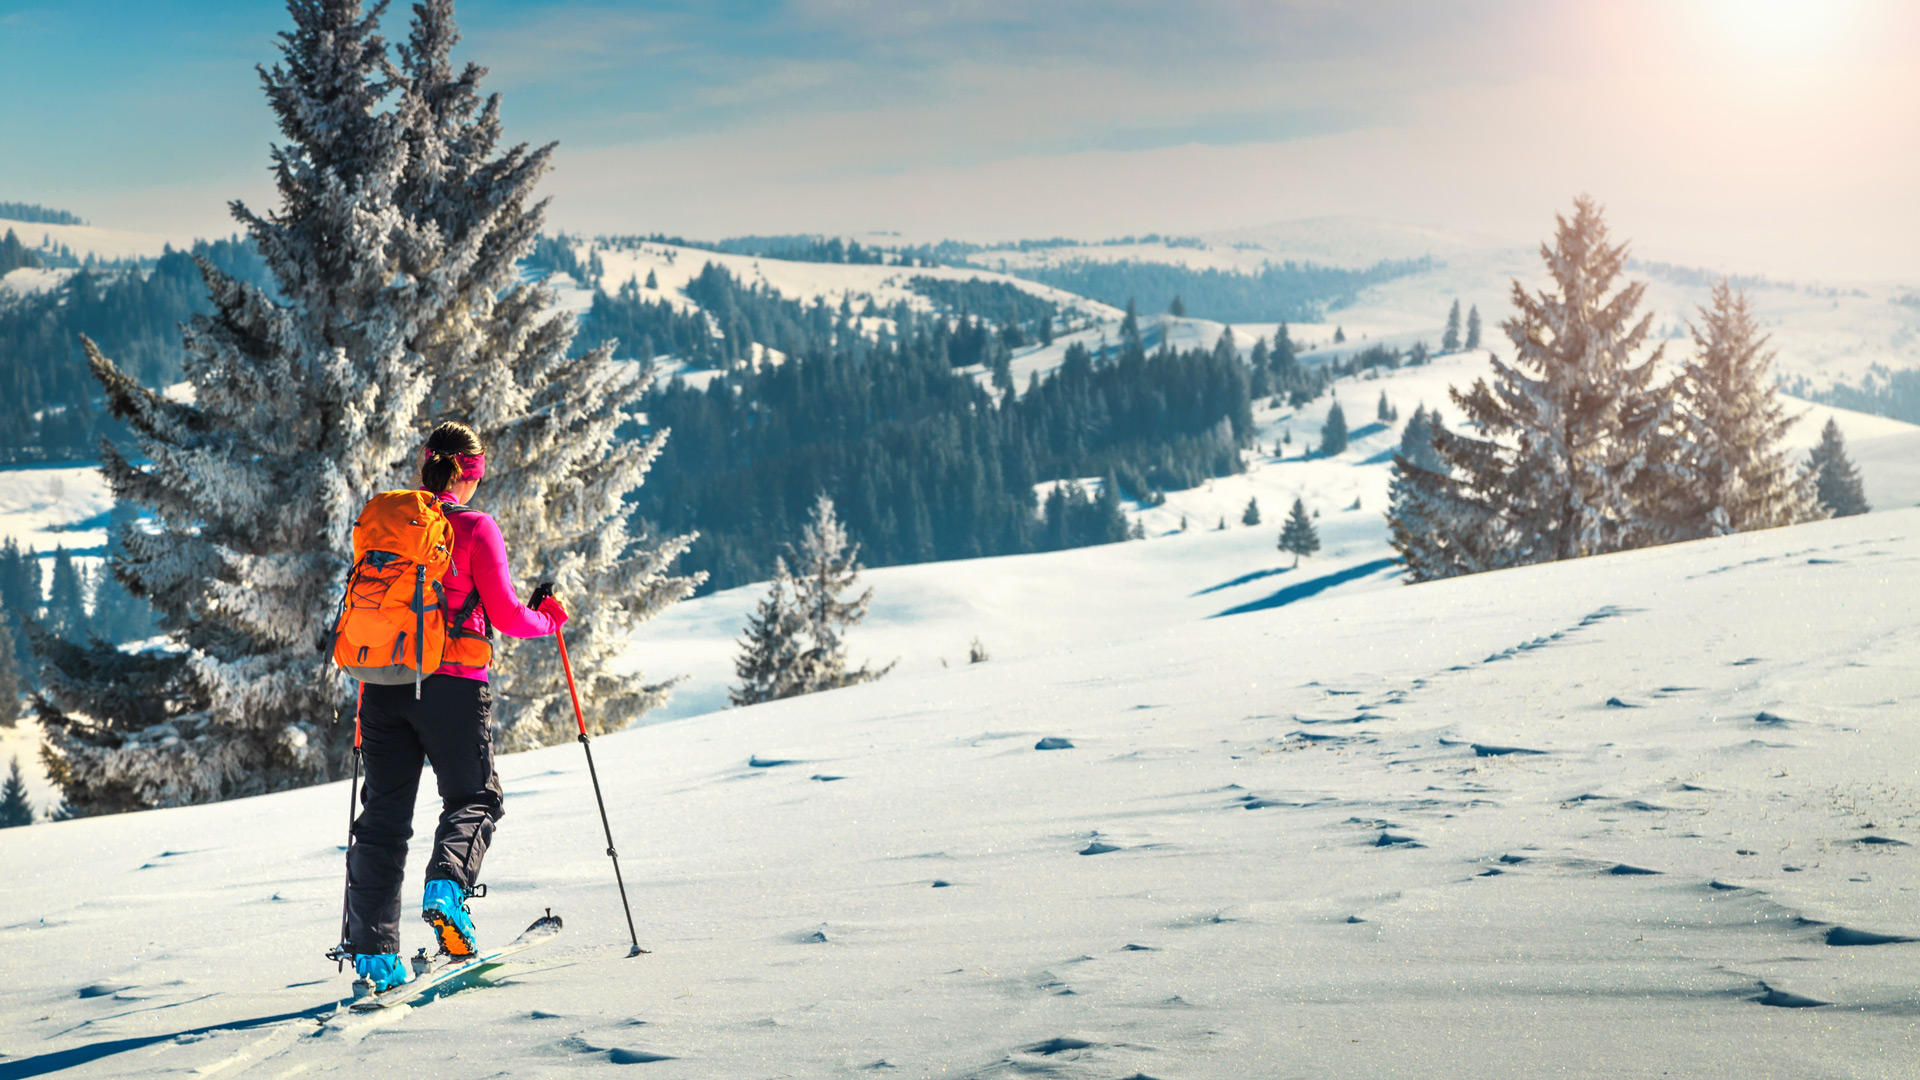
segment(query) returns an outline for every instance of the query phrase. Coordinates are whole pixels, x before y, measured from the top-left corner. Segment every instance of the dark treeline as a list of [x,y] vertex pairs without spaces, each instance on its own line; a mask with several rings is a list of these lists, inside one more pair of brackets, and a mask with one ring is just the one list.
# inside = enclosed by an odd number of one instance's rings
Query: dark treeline
[[194,256],[202,257],[245,280],[262,280],[261,262],[248,244],[226,240],[196,244],[191,253],[169,250],[145,269],[76,271],[57,290],[0,301],[0,452],[10,459],[91,457],[102,434],[119,430],[97,405],[99,387],[88,371],[78,338],[88,335],[146,386],[164,386],[180,379],[182,350],[179,325],[191,314],[210,310],[205,287]]
[[84,220],[67,211],[50,208],[36,204],[0,201],[0,219],[28,223],[77,226],[86,224]]
[[41,261],[35,256],[35,252],[20,240],[16,232],[10,227],[0,239],[0,277],[19,268],[36,268],[42,265]]
[[1042,322],[1050,322],[1059,310],[1057,304],[1003,281],[988,281],[975,278],[957,280],[923,276],[912,277],[907,284],[912,291],[930,300],[942,311],[978,316],[998,326],[1016,326],[1030,334],[1037,334]]
[[[1228,349],[1147,353],[1131,322],[1118,349],[1103,359],[1076,345],[1056,372],[1033,379],[1024,395],[996,395],[956,369],[955,349],[968,321],[892,308],[899,330],[876,339],[856,333],[850,308],[809,307],[740,284],[714,267],[699,301],[716,312],[767,305],[785,362],[735,367],[698,390],[677,379],[655,389],[644,403],[648,424],[673,431],[634,508],[644,527],[659,534],[699,530],[701,539],[682,560],[684,569],[710,572],[709,591],[766,578],[783,543],[796,535],[819,493],[830,495],[870,566],[1047,550],[1125,538],[1121,496],[1142,497],[1241,469],[1238,450],[1251,433],[1249,367]],[[1034,489],[1048,480],[1104,476],[1095,489],[1061,482],[1038,502]]]
[[1198,270],[1175,264],[1144,261],[1074,261],[1052,266],[1027,267],[1012,271],[1023,277],[1118,306],[1138,297],[1151,308],[1163,309],[1177,296],[1190,316],[1227,322],[1314,321],[1326,311],[1350,302],[1362,288],[1433,267],[1431,259],[1380,262],[1361,271],[1298,263],[1270,264],[1254,274],[1209,269]]

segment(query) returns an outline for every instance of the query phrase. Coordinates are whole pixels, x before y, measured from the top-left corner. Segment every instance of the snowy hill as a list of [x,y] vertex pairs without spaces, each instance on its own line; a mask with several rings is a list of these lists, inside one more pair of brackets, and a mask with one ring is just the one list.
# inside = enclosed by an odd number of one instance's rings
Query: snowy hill
[[[99,1075],[525,1075],[647,1062],[647,1076],[1183,1076],[1898,1075],[1911,1044],[1915,800],[1909,770],[1920,740],[1901,702],[1914,698],[1920,511],[1907,510],[1163,626],[1113,626],[1104,645],[1062,626],[1051,651],[956,670],[904,672],[871,686],[643,728],[599,740],[596,752],[647,956],[631,960],[578,749],[568,745],[502,759],[508,806],[475,911],[488,940],[502,940],[550,905],[568,921],[559,941],[409,1012],[322,1024],[349,981],[318,956],[337,931],[344,783],[226,804],[0,831],[11,886],[0,897],[0,939],[11,985],[0,1009],[0,1076]],[[415,836],[431,833],[432,797],[421,801]]]
[[[1163,506],[1125,505],[1147,530],[1148,540],[1054,553],[884,568],[863,575],[876,596],[869,620],[849,636],[855,657],[900,661],[901,672],[931,672],[966,662],[969,643],[977,636],[995,658],[1031,657],[1070,643],[1105,642],[1153,628],[1191,625],[1233,609],[1402,587],[1384,522],[1391,463],[1406,418],[1422,403],[1457,428],[1463,419],[1447,397],[1448,386],[1466,386],[1489,371],[1483,354],[1452,354],[1428,365],[1339,380],[1331,393],[1300,409],[1259,407],[1255,412],[1260,452],[1247,454],[1247,472],[1167,495]],[[685,717],[724,707],[740,630],[765,587],[753,584],[680,603],[636,633],[632,660],[652,676],[687,674],[670,703],[649,718]],[[1788,399],[1789,412],[1804,416],[1789,432],[1788,444],[1803,455],[1829,416],[1839,419],[1873,505],[1883,510],[1920,505],[1920,426]],[[1286,511],[1297,497],[1316,515],[1323,550],[1297,567],[1275,546]],[[1340,401],[1351,431],[1349,448],[1331,459],[1310,454],[1334,401]],[[1374,421],[1376,403],[1383,392],[1402,418],[1391,425]],[[1257,499],[1263,523],[1251,528],[1240,523],[1249,499]],[[1273,453],[1285,433],[1292,441]]]

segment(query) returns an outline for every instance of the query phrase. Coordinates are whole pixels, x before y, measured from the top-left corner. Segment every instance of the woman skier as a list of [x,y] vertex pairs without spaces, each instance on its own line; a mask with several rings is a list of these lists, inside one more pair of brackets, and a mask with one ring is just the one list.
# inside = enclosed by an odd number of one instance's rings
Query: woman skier
[[489,673],[492,629],[523,639],[554,634],[568,618],[558,599],[545,599],[536,610],[525,607],[515,595],[500,529],[490,516],[467,507],[486,471],[485,451],[472,427],[447,421],[431,432],[422,451],[421,486],[438,499],[452,529],[451,564],[442,580],[444,612],[465,612],[465,619],[450,616],[444,660],[416,685],[363,682],[359,721],[366,779],[349,855],[349,933],[356,971],[379,993],[408,981],[408,968],[399,955],[400,894],[423,758],[431,761],[443,806],[426,875],[421,917],[433,927],[442,949],[457,958],[475,953],[477,936],[467,908],[496,821],[504,816],[502,788],[493,765]]

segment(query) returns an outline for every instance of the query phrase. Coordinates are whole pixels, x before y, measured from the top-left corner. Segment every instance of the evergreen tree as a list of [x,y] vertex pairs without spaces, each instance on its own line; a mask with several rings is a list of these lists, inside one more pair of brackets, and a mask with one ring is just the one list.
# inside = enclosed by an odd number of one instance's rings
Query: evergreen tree
[[796,680],[803,694],[874,681],[892,669],[892,662],[875,672],[864,665],[849,671],[844,634],[865,617],[873,593],[870,587],[849,600],[843,596],[855,587],[860,569],[857,544],[853,544],[837,518],[832,500],[823,494],[817,498],[794,555],[799,573],[794,578],[794,607],[800,618],[804,644],[795,660]]
[[15,726],[20,715],[23,691],[14,643],[14,636],[9,626],[9,620],[0,619],[0,728],[11,728]]
[[804,692],[799,663],[805,619],[795,606],[796,586],[784,557],[776,557],[775,574],[767,593],[749,619],[734,668],[741,683],[729,690],[729,702],[737,707],[795,696]]
[[70,553],[63,546],[56,549],[48,596],[45,624],[47,631],[72,642],[83,642],[91,628],[85,603],[88,590],[84,576],[73,560]]
[[1723,280],[1714,287],[1710,306],[1700,310],[1700,323],[1689,325],[1697,352],[1676,380],[1678,404],[1676,419],[1677,438],[1669,459],[1658,463],[1646,486],[1661,518],[1662,540],[1680,540],[1786,525],[1822,517],[1813,475],[1803,472],[1778,444],[1794,420],[1785,416],[1767,373],[1773,357],[1744,297]]
[[1480,348],[1482,335],[1482,321],[1477,309],[1477,305],[1472,305],[1468,311],[1464,349],[1473,350]]
[[1180,296],[1176,294],[1169,305],[1168,313],[1175,317],[1184,317],[1187,313],[1187,309]]
[[0,828],[25,826],[33,823],[33,810],[27,794],[24,777],[16,754],[12,759],[8,777],[0,791]]
[[1394,534],[1413,536],[1414,524],[1435,534],[1408,540],[1415,548],[1400,547],[1412,581],[1614,551],[1651,542],[1657,535],[1640,490],[1644,465],[1669,453],[1662,430],[1672,409],[1650,385],[1662,350],[1635,366],[1631,355],[1647,341],[1652,316],[1635,317],[1645,286],[1636,282],[1613,291],[1626,257],[1626,246],[1609,244],[1600,207],[1583,195],[1572,217],[1560,216],[1554,246],[1541,249],[1556,290],[1530,294],[1515,281],[1512,293],[1517,312],[1503,327],[1518,351],[1512,366],[1493,357],[1494,383],[1479,379],[1468,392],[1450,391],[1482,439],[1438,430],[1434,440],[1449,473],[1409,470],[1402,505],[1411,507],[1412,519]]
[[[610,362],[610,348],[569,357],[572,320],[551,318],[549,292],[519,279],[515,263],[537,237],[544,205],[530,199],[553,149],[500,148],[498,98],[479,98],[480,68],[453,72],[451,0],[423,0],[396,63],[357,0],[296,0],[280,63],[260,74],[286,141],[273,150],[280,207],[263,218],[236,203],[234,211],[265,259],[275,286],[268,292],[202,263],[215,312],[187,324],[189,404],[147,390],[87,342],[89,361],[113,412],[135,431],[136,451],[104,446],[102,467],[117,498],[153,510],[157,529],[122,529],[121,581],[151,600],[175,648],[133,656],[37,638],[47,680],[37,710],[47,729],[49,769],[76,815],[206,801],[313,783],[338,775],[349,757],[351,693],[324,649],[349,556],[351,521],[372,492],[416,483],[419,439],[437,418],[463,418],[478,428],[496,465],[482,500],[515,544],[518,565],[557,581],[576,617],[568,640],[597,726],[623,726],[662,691],[608,671],[605,661],[638,622],[694,585],[664,572],[685,541],[635,548],[626,533],[624,500],[659,449],[659,439],[616,444],[613,435],[644,388],[644,374]],[[499,741],[510,747],[537,744],[573,728],[555,650],[502,641],[494,684]]]
[[659,288],[656,273],[654,269],[650,268],[644,284],[645,289],[656,290]]
[[1852,516],[1865,513],[1870,510],[1859,475],[1846,452],[1842,434],[1835,420],[1830,417],[1822,431],[1821,441],[1810,453],[1807,464],[1808,471],[1815,479],[1818,502],[1834,517]]
[[1038,336],[1042,346],[1050,346],[1054,343],[1055,332],[1052,314],[1044,315],[1039,323]]
[[1296,498],[1279,538],[1278,546],[1281,551],[1292,553],[1295,557],[1293,565],[1297,567],[1301,557],[1318,552],[1320,545],[1319,537],[1301,499]]
[[1376,419],[1383,423],[1390,423],[1395,420],[1396,416],[1383,389],[1378,400],[1376,411]]
[[1434,447],[1434,430],[1441,426],[1437,414],[1428,412],[1421,404],[1403,429],[1398,455],[1429,472],[1444,473],[1447,469]]
[[1343,327],[1337,326],[1335,332],[1333,340],[1335,344],[1344,343],[1346,339],[1344,332]]
[[1322,429],[1319,452],[1324,457],[1332,457],[1347,449],[1349,432],[1343,411],[1337,400],[1332,403]]
[[1243,513],[1241,520],[1243,525],[1254,526],[1261,523],[1261,516],[1257,504],[1257,498],[1250,498],[1249,502]]
[[1457,297],[1453,302],[1448,315],[1442,337],[1442,351],[1451,352],[1458,350],[1461,346],[1461,312]]

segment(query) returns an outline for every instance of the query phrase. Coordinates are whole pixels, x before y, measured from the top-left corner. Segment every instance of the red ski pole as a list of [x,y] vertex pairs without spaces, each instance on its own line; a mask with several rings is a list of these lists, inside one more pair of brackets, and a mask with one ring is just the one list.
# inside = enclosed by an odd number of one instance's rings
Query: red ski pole
[[[555,635],[578,728],[578,739],[585,753],[607,842],[606,851],[612,862],[632,942],[629,958],[648,953],[639,943],[622,877],[600,786],[591,753],[590,741],[563,635],[556,628]],[[550,582],[538,586],[528,606],[537,609],[541,603],[552,596],[553,588]]]

